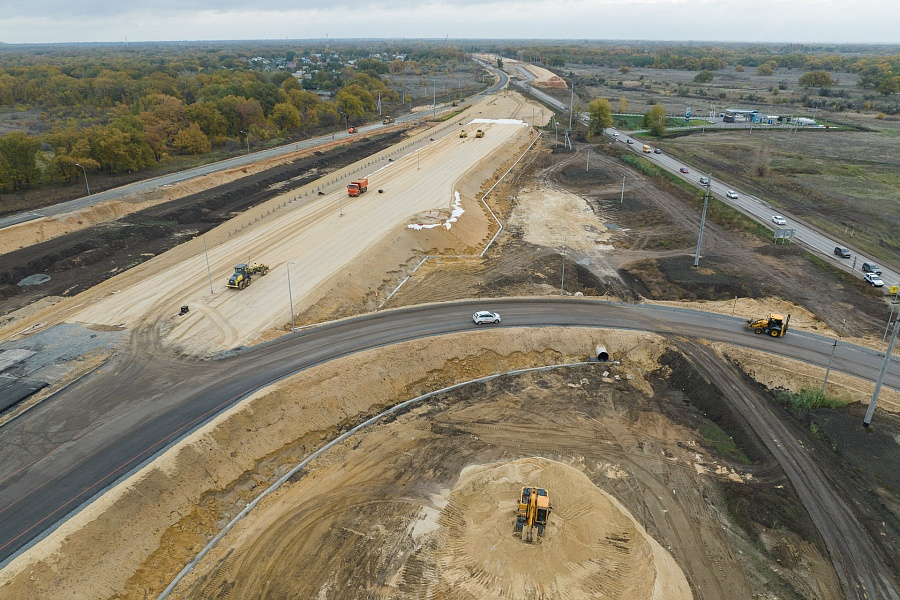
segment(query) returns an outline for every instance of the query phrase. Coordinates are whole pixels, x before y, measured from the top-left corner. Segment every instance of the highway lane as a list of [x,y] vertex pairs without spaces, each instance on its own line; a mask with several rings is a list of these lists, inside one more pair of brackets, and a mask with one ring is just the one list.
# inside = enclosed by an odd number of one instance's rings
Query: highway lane
[[[187,363],[171,359],[131,357],[124,351],[111,364],[51,397],[35,409],[0,428],[0,561],[5,561],[45,531],[59,524],[65,517],[208,420],[261,387],[309,367],[360,351],[418,338],[477,330],[470,317],[476,309],[489,308],[503,313],[502,327],[564,326],[597,327],[652,331],[668,337],[703,338],[736,344],[825,366],[831,354],[833,339],[795,331],[780,340],[746,333],[739,318],[651,305],[622,305],[592,299],[505,299],[448,303],[380,312],[311,328],[219,361]],[[872,350],[840,343],[831,368],[874,380],[884,358]],[[900,365],[893,360],[884,385],[900,390]]]
[[[834,255],[834,248],[838,246],[848,246],[846,242],[829,237],[788,213],[781,212],[763,199],[746,193],[716,178],[714,174],[700,171],[665,154],[648,154],[642,152],[643,141],[635,139],[633,144],[628,145],[626,141],[630,136],[619,132],[618,140],[626,144],[629,149],[655,162],[668,171],[700,188],[706,188],[698,181],[702,175],[711,179],[710,192],[713,196],[773,229],[773,237],[775,228],[794,230],[793,241],[800,243],[836,266],[853,271],[862,277],[861,266],[863,262],[878,262],[867,256],[854,251],[852,258],[840,258]],[[885,267],[879,263],[882,268],[885,285],[900,284],[900,271]],[[777,227],[771,220],[774,215],[784,216],[788,224]],[[726,194],[730,189],[738,193],[738,199],[727,198]],[[612,139],[616,129],[610,128],[606,132]],[[681,173],[680,168],[688,168],[689,174]]]
[[[716,178],[714,174],[702,172],[665,154],[649,154],[641,152],[644,141],[632,137],[627,132],[618,132],[616,128],[609,128],[604,132],[609,139],[623,143],[632,151],[658,163],[664,169],[701,188],[706,187],[699,183],[699,177],[706,176],[711,178],[710,192],[714,197],[772,228],[777,228],[794,230],[793,241],[800,243],[836,266],[855,272],[862,278],[861,265],[865,262],[879,262],[855,250],[851,258],[840,258],[834,255],[834,248],[838,246],[850,246],[847,242],[829,237],[801,220],[780,211],[763,199],[746,193]],[[522,75],[525,81],[515,81],[514,84],[543,103],[563,113],[568,113],[568,105],[539,90],[530,83],[537,78],[523,67],[517,65],[517,69]],[[885,285],[900,284],[900,270],[890,268],[880,263],[882,268]],[[771,219],[775,214],[786,217],[787,225],[775,226]],[[716,128],[752,127],[752,124],[716,124]],[[574,117],[580,122],[587,123],[587,114],[581,112]],[[738,199],[730,199],[725,195],[731,189],[738,193]],[[686,168],[691,172],[686,174],[680,172],[680,168]],[[633,144],[626,144],[629,138],[633,140]]]

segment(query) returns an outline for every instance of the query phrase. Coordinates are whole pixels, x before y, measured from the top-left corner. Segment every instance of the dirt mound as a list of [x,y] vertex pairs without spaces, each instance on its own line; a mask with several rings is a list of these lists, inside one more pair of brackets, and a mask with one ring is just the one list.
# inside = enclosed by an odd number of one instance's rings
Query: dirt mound
[[[538,597],[556,597],[561,591],[569,598],[589,598],[604,597],[674,599],[693,597],[684,575],[671,557],[616,500],[596,487],[582,472],[560,462],[534,457],[508,462],[472,466],[465,469],[437,520],[440,529],[435,533],[444,549],[437,554],[441,568],[441,583],[434,587],[435,593],[444,598],[506,598],[522,600]],[[527,544],[513,533],[517,498],[523,482],[545,487],[549,491],[553,510],[543,537],[533,544]]]

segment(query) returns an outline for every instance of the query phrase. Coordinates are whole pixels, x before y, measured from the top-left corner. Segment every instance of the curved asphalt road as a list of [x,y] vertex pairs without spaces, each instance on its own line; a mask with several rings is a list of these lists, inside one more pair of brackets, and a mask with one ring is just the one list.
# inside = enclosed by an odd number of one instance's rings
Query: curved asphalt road
[[[623,305],[588,299],[505,299],[428,305],[382,312],[313,327],[220,361],[190,363],[162,357],[133,357],[125,351],[110,364],[50,398],[0,429],[0,560],[5,561],[70,514],[209,419],[261,387],[312,366],[363,350],[408,340],[476,329],[470,318],[475,309],[491,308],[503,312],[503,327],[565,326],[617,328],[655,332],[667,337],[703,338],[741,345],[823,366],[827,365],[834,339],[792,330],[784,339],[773,339],[746,332],[739,318],[652,305]],[[874,380],[884,358],[870,349],[839,343],[832,368]],[[885,385],[900,390],[900,367],[892,360]]]

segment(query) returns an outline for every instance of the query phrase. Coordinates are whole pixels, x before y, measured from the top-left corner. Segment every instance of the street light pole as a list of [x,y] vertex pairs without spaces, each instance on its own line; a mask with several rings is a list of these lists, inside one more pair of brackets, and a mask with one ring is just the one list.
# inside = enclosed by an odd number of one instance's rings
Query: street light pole
[[696,267],[699,265],[699,260],[702,242],[703,233],[707,211],[711,181],[711,178],[706,185],[706,192],[704,198],[704,202],[701,217],[700,227],[698,239],[693,266]]
[[291,331],[293,332],[295,327],[294,314],[290,276],[290,266],[296,263],[292,262],[289,262],[287,266],[287,278],[289,290],[289,297],[291,316]]
[[564,254],[562,262],[562,271],[561,284],[560,295],[563,295],[564,291],[565,269],[565,264],[567,253],[567,234],[564,238]]
[[246,132],[242,130],[239,132],[242,133],[245,135],[247,146],[247,153],[249,156],[250,151],[249,138],[249,134]]
[[623,173],[622,184],[621,196],[620,200],[620,204],[623,204],[624,200],[625,181],[626,175],[627,174]]
[[81,168],[83,172],[87,191],[87,195],[89,196],[91,195],[89,187],[88,180],[85,167],[83,165],[76,163],[75,167],[76,166]]
[[881,343],[880,350],[883,350],[885,341],[889,330],[895,306],[898,302],[891,302],[891,311],[887,323],[884,335]]
[[885,374],[893,353],[893,349],[900,329],[900,317],[895,322],[884,360],[877,379],[871,400],[864,419],[863,426],[867,429],[871,422]]

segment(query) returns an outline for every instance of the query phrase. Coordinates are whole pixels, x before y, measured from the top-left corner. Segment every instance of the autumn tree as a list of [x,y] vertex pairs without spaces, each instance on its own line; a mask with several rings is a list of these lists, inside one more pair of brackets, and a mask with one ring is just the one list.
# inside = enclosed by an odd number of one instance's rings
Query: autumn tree
[[174,137],[172,145],[178,151],[183,154],[192,154],[194,155],[208,153],[211,149],[211,144],[209,139],[197,123],[191,123],[190,126],[179,131]]
[[376,109],[375,101],[370,92],[358,85],[354,84],[346,87],[338,92],[334,100],[342,112],[352,118],[362,118],[367,113],[372,112]]
[[767,61],[757,67],[756,76],[770,76],[774,74],[774,70],[779,65],[774,61]]
[[591,101],[588,105],[589,122],[588,123],[588,137],[602,134],[604,130],[612,126],[612,116],[610,102],[604,98],[599,98]]
[[628,102],[627,98],[623,95],[620,99],[619,104],[619,114],[624,114],[627,112]]
[[186,107],[185,114],[189,121],[198,125],[203,133],[211,140],[216,140],[220,138],[224,138],[228,132],[228,124],[223,116],[214,103],[210,102],[199,102]]
[[643,126],[647,127],[651,134],[658,137],[663,135],[666,130],[666,116],[664,107],[660,104],[656,104],[643,116]]
[[289,103],[280,103],[275,106],[269,119],[270,124],[280,133],[296,131],[301,128],[302,122],[300,113],[296,107]]
[[693,82],[698,83],[711,83],[713,80],[713,73],[708,70],[702,70],[693,78]]
[[0,187],[5,191],[26,189],[36,186],[40,180],[40,172],[37,165],[37,152],[40,147],[40,141],[36,138],[29,136],[23,132],[16,131],[0,137]]
[[820,70],[807,72],[798,79],[798,85],[802,87],[811,88],[809,87],[824,88],[831,87],[834,83],[833,77],[826,71]]

